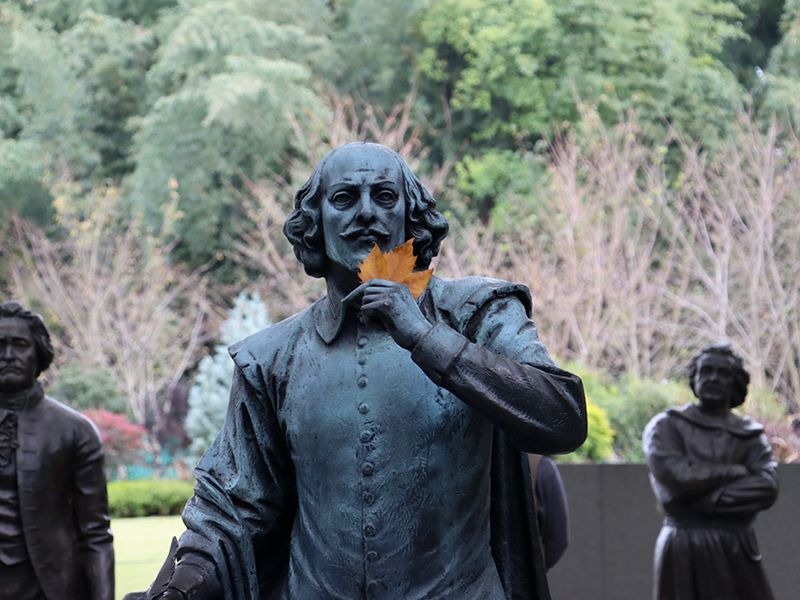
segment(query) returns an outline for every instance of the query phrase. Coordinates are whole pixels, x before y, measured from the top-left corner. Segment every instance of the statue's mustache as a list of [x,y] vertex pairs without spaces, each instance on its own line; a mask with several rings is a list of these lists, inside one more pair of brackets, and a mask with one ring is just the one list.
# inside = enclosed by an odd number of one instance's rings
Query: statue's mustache
[[372,227],[364,228],[359,227],[357,228],[353,228],[346,230],[340,234],[340,238],[347,240],[359,237],[373,236],[379,238],[385,238],[389,237],[389,233],[381,228]]

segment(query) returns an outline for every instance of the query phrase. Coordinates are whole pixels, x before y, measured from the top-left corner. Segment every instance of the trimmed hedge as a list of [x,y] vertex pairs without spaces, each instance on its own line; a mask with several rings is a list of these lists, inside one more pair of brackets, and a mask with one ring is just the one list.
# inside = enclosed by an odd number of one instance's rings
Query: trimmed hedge
[[193,495],[193,483],[178,480],[141,479],[143,480],[126,480],[109,482],[108,487],[109,506],[111,518],[140,517],[158,515],[177,515],[181,513],[186,502]]

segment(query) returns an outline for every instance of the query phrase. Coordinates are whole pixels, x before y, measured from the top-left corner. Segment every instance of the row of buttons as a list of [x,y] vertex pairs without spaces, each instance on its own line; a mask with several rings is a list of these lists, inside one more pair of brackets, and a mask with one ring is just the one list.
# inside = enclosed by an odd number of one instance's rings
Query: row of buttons
[[[368,338],[360,334],[356,342],[359,349],[357,353],[357,362],[360,367],[364,366],[367,361],[366,353],[362,351],[368,343]],[[362,476],[369,477],[375,472],[375,465],[365,458],[371,449],[364,446],[363,453],[365,459],[361,466]],[[359,433],[359,441],[364,445],[370,444],[375,439],[375,433],[364,422],[365,428]],[[372,506],[376,499],[374,494],[365,488],[361,494],[361,499],[366,506]],[[373,538],[377,533],[377,529],[374,524],[367,522],[363,528],[363,535],[367,538]],[[356,381],[357,386],[361,389],[367,388],[368,378],[361,368]],[[379,553],[370,549],[365,555],[366,560],[371,563],[379,560]],[[358,412],[362,415],[369,413],[371,407],[365,402],[360,402],[357,407]]]

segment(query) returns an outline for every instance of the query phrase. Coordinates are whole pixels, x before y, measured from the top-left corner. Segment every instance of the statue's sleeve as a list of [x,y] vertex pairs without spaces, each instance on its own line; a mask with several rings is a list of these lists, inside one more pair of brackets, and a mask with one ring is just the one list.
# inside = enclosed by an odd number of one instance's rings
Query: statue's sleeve
[[658,493],[662,502],[666,503],[670,500],[707,494],[717,490],[723,485],[741,476],[740,465],[713,463],[698,460],[687,455],[683,441],[677,418],[671,417],[665,412],[658,415],[649,422],[643,433],[643,448],[648,466],[651,474],[659,486]]
[[[169,587],[187,586],[204,589],[199,598],[223,598],[227,600],[250,600],[254,598],[269,598],[288,569],[288,540],[296,504],[291,463],[284,435],[278,422],[275,405],[264,380],[252,365],[241,366],[241,355],[237,360],[225,423],[222,430],[195,470],[196,483],[194,495],[188,502],[183,514],[187,530],[180,539],[177,565]],[[181,572],[182,563],[187,567]]]
[[717,515],[749,517],[760,511],[765,510],[771,506],[777,498],[778,489],[777,472],[777,464],[772,455],[771,448],[765,435],[762,434],[753,440],[745,462],[750,474],[725,485],[710,496],[709,503],[712,512]]
[[466,323],[463,334],[442,321],[435,324],[412,350],[412,358],[433,381],[482,413],[510,435],[521,451],[544,454],[568,452],[583,444],[587,431],[586,409],[582,383],[578,377],[556,367],[538,337],[535,325],[530,319],[525,306],[515,294],[493,290],[491,296],[477,308]]
[[99,436],[93,425],[88,422],[81,422],[77,432],[73,497],[73,509],[78,533],[81,564],[90,587],[89,600],[114,600],[114,562],[113,539],[111,535],[103,452]]

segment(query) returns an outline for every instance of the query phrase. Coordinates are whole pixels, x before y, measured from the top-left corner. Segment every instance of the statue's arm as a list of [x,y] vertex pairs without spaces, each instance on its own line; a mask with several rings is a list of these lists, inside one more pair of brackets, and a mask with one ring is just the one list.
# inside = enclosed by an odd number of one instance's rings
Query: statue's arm
[[702,495],[718,491],[722,486],[747,475],[747,468],[742,464],[714,463],[697,460],[687,455],[679,428],[666,413],[662,413],[649,422],[643,434],[643,447],[649,469],[656,481],[667,490],[673,499]]
[[585,440],[587,429],[585,400],[581,381],[578,377],[556,367],[542,344],[522,302],[512,295],[491,299],[473,316],[463,334],[440,322],[433,326],[421,337],[412,350],[412,358],[432,380],[484,414],[498,426],[508,432],[522,451],[543,454],[566,452],[576,449]]
[[78,535],[79,550],[81,557],[81,565],[90,588],[89,600],[114,600],[114,561],[113,538],[111,534],[104,463],[103,449],[97,433],[90,423],[81,422],[76,433],[76,451],[74,459],[73,509]]
[[777,465],[773,457],[769,443],[763,433],[752,446],[746,460],[748,475],[724,485],[707,499],[708,510],[714,514],[732,516],[737,515],[748,517],[768,508],[776,501],[778,492]]
[[289,531],[294,503],[292,468],[284,436],[277,421],[272,402],[262,390],[257,390],[237,365],[235,372],[226,419],[222,430],[195,470],[196,481],[195,492],[182,513],[187,530],[181,537],[175,555],[174,568],[152,586],[148,598],[179,598],[178,591],[189,600],[234,600],[259,597],[268,590],[258,591],[259,581],[265,570],[285,568],[282,546]]

